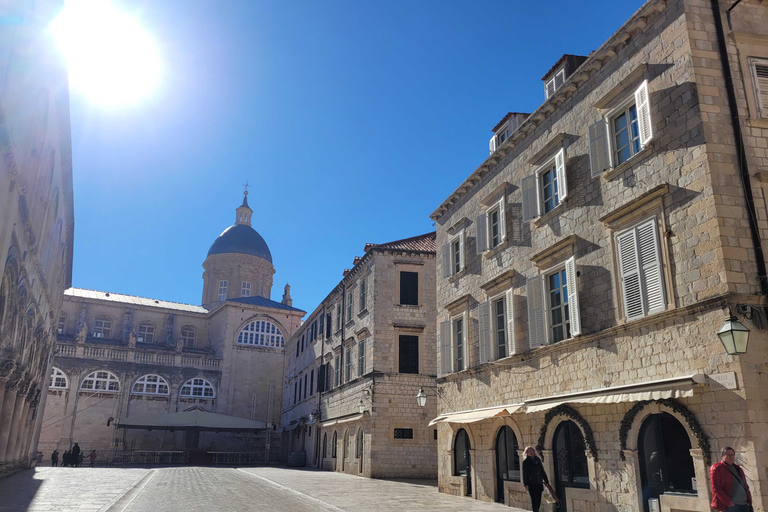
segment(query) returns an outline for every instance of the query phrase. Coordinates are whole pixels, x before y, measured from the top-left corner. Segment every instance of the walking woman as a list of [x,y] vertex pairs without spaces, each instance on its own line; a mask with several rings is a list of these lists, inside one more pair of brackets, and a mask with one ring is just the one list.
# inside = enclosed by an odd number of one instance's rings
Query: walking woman
[[543,490],[545,485],[556,499],[558,499],[551,487],[541,461],[536,454],[532,446],[525,447],[525,458],[523,462],[523,479],[525,487],[531,498],[533,512],[538,512],[541,504]]

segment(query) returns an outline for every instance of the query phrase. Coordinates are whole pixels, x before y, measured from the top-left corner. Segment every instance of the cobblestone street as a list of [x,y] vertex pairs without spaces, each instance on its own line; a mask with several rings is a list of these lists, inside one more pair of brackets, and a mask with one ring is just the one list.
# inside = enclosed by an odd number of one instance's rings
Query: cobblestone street
[[148,512],[169,511],[190,512],[271,510],[288,512],[313,510],[322,511],[439,511],[443,512],[520,511],[500,505],[440,494],[433,481],[400,481],[368,479],[344,474],[272,467],[242,468],[181,467],[177,468],[57,468],[43,467],[32,471],[24,471],[0,481],[0,512],[47,511],[70,511]]

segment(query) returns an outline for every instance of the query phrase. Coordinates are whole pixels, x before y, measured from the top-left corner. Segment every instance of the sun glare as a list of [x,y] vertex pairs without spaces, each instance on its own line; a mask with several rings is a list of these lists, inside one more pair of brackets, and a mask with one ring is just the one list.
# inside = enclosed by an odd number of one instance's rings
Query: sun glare
[[100,104],[115,105],[135,103],[153,91],[157,84],[160,71],[160,63],[152,40],[136,20],[118,10],[106,1],[92,0],[69,0],[62,11],[52,23],[51,30],[67,62],[71,89]]

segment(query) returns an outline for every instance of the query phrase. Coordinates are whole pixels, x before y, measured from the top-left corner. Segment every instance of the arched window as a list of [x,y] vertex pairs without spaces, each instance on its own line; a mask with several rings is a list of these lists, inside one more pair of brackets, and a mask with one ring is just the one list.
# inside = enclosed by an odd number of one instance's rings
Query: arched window
[[460,429],[456,435],[454,443],[454,475],[469,475],[471,465],[469,449],[471,449],[468,435],[464,429]]
[[361,459],[363,452],[363,432],[362,427],[359,427],[357,432],[356,439],[356,447],[355,454],[356,458]]
[[271,322],[264,320],[258,320],[249,323],[241,330],[238,336],[237,343],[241,344],[276,347],[284,347],[284,338],[279,328]]
[[158,375],[153,374],[143,376],[136,381],[133,386],[132,393],[140,394],[161,395],[169,395],[169,387],[167,381]]
[[641,479],[643,492],[643,502],[646,512],[648,508],[648,499],[657,498],[665,492],[686,493],[697,493],[693,488],[692,480],[695,476],[693,460],[690,454],[691,442],[687,432],[681,423],[673,416],[667,413],[649,415],[641,426],[638,437]]
[[147,343],[154,343],[155,329],[154,325],[148,322],[142,322],[138,328],[137,341]]
[[519,445],[515,433],[509,426],[505,425],[499,430],[496,442],[497,485],[497,502],[504,502],[504,481],[512,481],[519,482],[521,477],[519,451]]
[[69,387],[68,380],[65,373],[59,369],[53,366],[49,385],[49,389],[66,389]]
[[120,391],[120,386],[119,381],[115,375],[107,371],[96,371],[89,374],[83,381],[79,389],[86,390],[116,392]]
[[332,442],[332,458],[336,458],[337,456],[337,433],[335,430],[333,435]]
[[111,337],[112,322],[110,318],[106,317],[99,317],[94,321],[93,338],[99,338],[110,339]]
[[183,347],[195,347],[196,332],[195,328],[188,325],[181,328],[181,337],[183,341]]
[[555,460],[555,479],[559,494],[564,487],[589,488],[589,477],[585,442],[581,431],[575,422],[568,420],[559,424],[555,432],[553,449]]
[[214,398],[215,396],[214,387],[205,379],[199,378],[195,378],[187,381],[182,387],[180,392],[180,396],[185,397],[195,397]]
[[327,433],[324,433],[323,436],[322,455],[322,457],[323,459],[327,457]]

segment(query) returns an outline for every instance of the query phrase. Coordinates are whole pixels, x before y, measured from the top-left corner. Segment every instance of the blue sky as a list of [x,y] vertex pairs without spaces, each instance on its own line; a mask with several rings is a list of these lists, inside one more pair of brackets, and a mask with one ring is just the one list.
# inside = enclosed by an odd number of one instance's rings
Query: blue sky
[[202,289],[202,265],[212,241],[236,219],[234,209],[242,200],[242,183],[249,182],[254,227],[270,246],[276,271],[271,298],[279,301],[284,283],[290,282],[295,306],[310,311],[327,295],[367,242],[382,243],[434,230],[429,214],[487,157],[491,129],[509,111],[532,112],[545,100],[541,77],[563,53],[588,55],[622,25],[643,2],[559,1],[555,2],[391,0],[262,1],[134,0],[122,7],[138,17],[157,43],[164,68],[159,87],[151,97],[131,107],[102,108],[72,90],[71,109],[75,205],[74,286],[200,304]]

